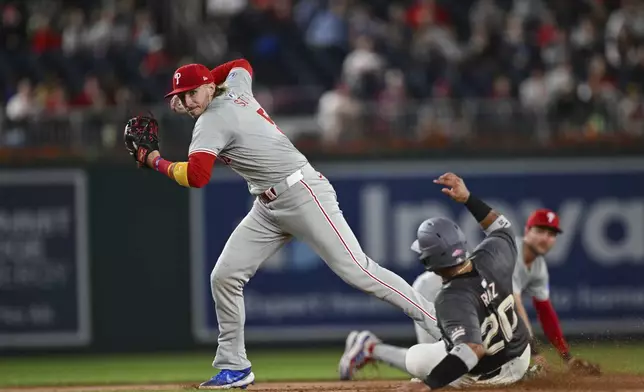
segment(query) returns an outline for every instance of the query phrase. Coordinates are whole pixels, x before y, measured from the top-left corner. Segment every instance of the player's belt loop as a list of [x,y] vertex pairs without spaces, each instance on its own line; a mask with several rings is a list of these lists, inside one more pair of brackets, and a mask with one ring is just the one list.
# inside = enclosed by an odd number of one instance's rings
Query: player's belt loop
[[262,193],[262,197],[263,195],[268,201],[272,201],[276,199],[277,198],[277,194],[274,188],[272,187]]
[[259,195],[261,201],[266,204],[276,199],[281,194],[287,190],[292,186],[298,182],[304,177],[302,170],[303,169],[299,169],[286,178],[286,179],[265,191]]

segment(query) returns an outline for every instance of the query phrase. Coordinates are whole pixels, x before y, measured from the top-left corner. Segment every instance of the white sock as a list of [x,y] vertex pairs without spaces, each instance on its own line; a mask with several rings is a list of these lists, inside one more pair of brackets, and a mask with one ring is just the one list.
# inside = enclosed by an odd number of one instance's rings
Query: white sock
[[407,373],[406,362],[407,348],[399,347],[381,343],[379,343],[374,346],[373,353],[373,358],[383,362],[395,368]]

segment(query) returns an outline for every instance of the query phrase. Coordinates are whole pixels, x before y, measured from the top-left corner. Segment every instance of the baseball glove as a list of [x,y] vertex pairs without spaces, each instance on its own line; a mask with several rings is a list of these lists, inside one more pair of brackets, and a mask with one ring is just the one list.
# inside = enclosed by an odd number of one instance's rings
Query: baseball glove
[[568,363],[568,367],[571,372],[578,375],[591,376],[597,376],[601,375],[601,370],[599,364],[592,363],[580,358],[572,358]]
[[152,151],[159,150],[158,123],[156,119],[151,116],[137,116],[129,119],[125,127],[124,134],[124,139],[127,151],[135,160],[139,167],[147,167],[146,163],[149,155]]

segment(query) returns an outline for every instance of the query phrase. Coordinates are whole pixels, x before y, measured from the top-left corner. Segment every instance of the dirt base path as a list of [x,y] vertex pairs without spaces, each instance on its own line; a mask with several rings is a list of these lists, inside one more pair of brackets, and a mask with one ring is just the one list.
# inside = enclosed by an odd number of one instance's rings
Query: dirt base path
[[[626,375],[604,375],[600,377],[575,377],[567,374],[551,375],[545,378],[521,382],[508,387],[468,388],[467,392],[482,391],[511,392],[520,391],[563,392],[578,391],[644,391],[644,376]],[[330,382],[273,382],[259,383],[248,388],[248,392],[346,392],[388,392],[395,391],[397,387],[407,382],[398,380],[392,381],[375,380],[373,381]],[[196,385],[186,384],[148,384],[132,385],[75,386],[50,386],[7,388],[0,388],[0,392],[82,392],[139,391],[195,390]]]

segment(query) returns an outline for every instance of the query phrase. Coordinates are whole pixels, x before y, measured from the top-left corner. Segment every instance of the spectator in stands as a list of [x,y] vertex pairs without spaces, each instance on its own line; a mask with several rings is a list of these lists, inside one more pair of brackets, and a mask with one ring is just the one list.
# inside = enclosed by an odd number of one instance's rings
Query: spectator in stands
[[102,90],[99,81],[97,77],[93,75],[88,75],[85,79],[83,88],[79,94],[78,94],[71,100],[70,105],[75,108],[84,108],[99,109],[104,108],[107,104],[107,98],[105,94]]
[[322,132],[321,139],[324,145],[335,145],[339,141],[356,135],[354,131],[359,131],[361,127],[357,127],[361,113],[361,109],[359,101],[352,97],[348,85],[341,83],[334,89],[326,92],[320,97],[317,115],[317,124]]
[[494,34],[500,32],[504,26],[504,13],[503,11],[494,0],[477,0],[475,4],[471,7],[469,16],[471,26],[478,25],[484,26],[486,30]]
[[372,99],[376,96],[378,82],[383,74],[385,63],[381,55],[375,51],[375,44],[372,38],[366,35],[361,35],[356,38],[353,50],[348,55],[344,61],[342,75],[343,79],[353,92],[363,98]]
[[[198,48],[182,46],[183,38],[168,36],[151,10],[136,8],[136,0],[114,0],[104,9],[100,3],[49,1],[39,3],[29,0],[7,0],[0,5],[0,87],[11,104],[6,113],[20,113],[29,95],[36,106],[64,113],[64,100],[75,110],[100,109],[115,103],[120,107],[140,99],[155,104],[165,89],[171,64],[188,51],[200,58],[182,62],[202,61],[208,52],[214,63],[236,51],[251,57],[264,89],[278,116],[280,108],[309,115],[316,110],[325,141],[331,143],[380,130],[381,134],[408,137],[401,129],[411,129],[427,137],[454,137],[468,132],[453,132],[458,121],[472,123],[475,129],[510,129],[519,114],[545,113],[550,128],[559,129],[572,136],[622,130],[636,134],[644,85],[644,1],[560,0],[390,0],[210,0],[208,4],[218,10],[220,23],[237,27],[242,32],[229,41],[231,53],[225,55],[226,45],[213,49],[211,40],[202,40]],[[31,78],[35,86],[13,93],[15,79]],[[328,91],[340,76],[345,86]],[[402,111],[419,113],[411,118],[399,116]],[[51,72],[63,85],[48,82]],[[107,92],[100,87],[97,76],[110,88]],[[376,111],[382,114],[382,123],[374,122]],[[83,83],[85,73],[94,74]],[[84,84],[82,91],[76,95],[79,84]],[[384,73],[389,67],[400,71]],[[66,56],[57,56],[59,47]],[[94,56],[83,56],[84,49]],[[321,91],[327,91],[316,103]],[[288,91],[278,87],[289,85]]]
[[549,98],[549,100],[556,99],[560,94],[568,92],[575,87],[575,79],[572,73],[572,67],[567,61],[558,65],[553,69],[549,70],[546,74],[545,80]]
[[514,17],[524,21],[536,20],[540,18],[544,13],[547,9],[543,1],[541,0],[513,0],[510,14]]
[[59,49],[61,46],[61,35],[52,27],[50,17],[37,13],[30,18],[31,32],[31,49],[33,53],[40,54]]
[[24,79],[19,82],[16,94],[14,95],[8,100],[6,108],[6,116],[12,121],[20,121],[25,120],[39,112],[39,108],[35,99],[31,81]]
[[418,15],[415,20],[416,31],[415,31],[411,48],[411,52],[413,60],[427,67],[432,71],[441,70],[445,68],[446,63],[458,63],[462,58],[462,52],[452,31],[437,22],[435,12],[433,7],[424,8]]
[[619,102],[619,120],[621,129],[627,133],[634,136],[640,136],[644,135],[644,101],[641,96],[639,87],[636,85],[632,85],[627,88],[627,95]]
[[2,5],[0,18],[0,36],[2,39],[0,43],[0,50],[7,51],[14,51],[24,46],[27,35],[27,17],[24,11],[24,5],[19,2],[9,2],[9,3]]
[[99,11],[94,14],[94,18],[86,34],[86,43],[88,47],[96,57],[100,58],[106,55],[112,41],[112,31],[114,27],[114,15],[112,11],[105,9],[106,10]]
[[644,5],[641,1],[635,0],[622,0],[620,8],[614,10],[610,15],[605,27],[605,55],[609,63],[614,67],[618,67],[622,66],[630,50],[634,46],[638,43],[644,42]]
[[230,16],[235,15],[243,11],[248,4],[248,0],[206,0],[206,11],[209,15],[216,16]]
[[349,39],[352,40],[359,36],[369,36],[376,41],[380,41],[384,36],[385,28],[385,24],[382,20],[375,18],[368,4],[355,4],[352,9],[348,19],[349,33]]
[[398,66],[408,65],[409,59],[409,47],[412,37],[412,30],[406,20],[406,9],[400,4],[392,2],[388,8],[388,22],[385,26],[383,41],[390,60]]
[[[313,51],[317,54],[316,59],[319,61],[328,61],[334,64],[341,64],[347,52],[348,36],[348,27],[346,18],[347,10],[347,2],[344,0],[329,0],[329,7],[318,11],[307,29],[305,41]],[[339,73],[341,69],[335,69],[335,72]]]
[[469,131],[467,119],[462,114],[457,101],[453,99],[453,92],[448,82],[444,79],[439,79],[434,83],[431,93],[432,99],[426,101],[419,107],[417,125],[414,130],[416,138],[420,141],[434,141],[457,140],[467,135]]
[[136,13],[136,17],[133,34],[136,45],[142,50],[148,52],[152,44],[158,46],[158,41],[154,41],[156,34],[155,29],[152,23],[151,18],[149,13],[145,11],[140,11]]
[[162,36],[153,36],[148,43],[148,52],[145,56],[143,61],[141,71],[142,75],[147,77],[167,74],[169,71],[170,75],[175,68],[174,63],[166,52],[164,46],[164,42]]
[[450,21],[450,17],[446,9],[434,0],[415,0],[413,4],[407,9],[407,22],[413,30],[420,28],[427,22],[425,22],[430,14],[432,22],[438,24],[436,25],[444,26],[448,25]]
[[305,31],[310,24],[317,13],[322,10],[321,0],[301,0],[295,3],[293,13],[293,17],[297,27],[304,31]]
[[523,81],[521,84],[519,93],[521,104],[530,111],[536,113],[540,113],[544,111],[548,104],[548,98],[549,100],[548,91],[542,69],[536,67],[532,72],[531,76]]
[[398,137],[408,137],[413,135],[413,128],[409,126],[411,123],[409,119],[411,113],[405,81],[403,73],[397,69],[389,69],[385,72],[384,81],[384,89],[378,94],[376,112],[380,121],[377,125],[377,130],[382,136],[389,137],[395,136]]
[[65,54],[69,56],[73,55],[83,49],[85,45],[84,43],[87,32],[87,28],[85,24],[85,15],[81,9],[74,9],[65,15],[64,27],[62,34],[62,49]]
[[67,93],[65,88],[63,84],[58,82],[53,85],[46,98],[44,110],[45,114],[53,116],[62,116],[67,114],[69,110],[68,99]]

